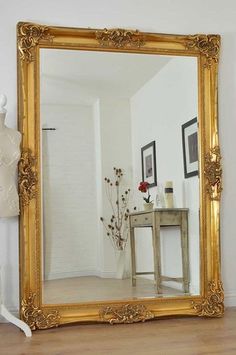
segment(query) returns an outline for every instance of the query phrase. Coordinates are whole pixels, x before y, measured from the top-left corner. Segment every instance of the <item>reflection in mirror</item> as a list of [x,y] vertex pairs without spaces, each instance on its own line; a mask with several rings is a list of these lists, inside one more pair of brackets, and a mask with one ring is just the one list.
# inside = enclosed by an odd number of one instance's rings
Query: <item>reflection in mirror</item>
[[43,303],[72,303],[126,299],[164,297],[199,294],[199,194],[197,128],[198,107],[197,86],[197,59],[193,57],[183,57],[104,52],[40,49],[40,87],[41,105],[40,109],[42,136],[42,181],[43,201],[42,206],[43,240]]

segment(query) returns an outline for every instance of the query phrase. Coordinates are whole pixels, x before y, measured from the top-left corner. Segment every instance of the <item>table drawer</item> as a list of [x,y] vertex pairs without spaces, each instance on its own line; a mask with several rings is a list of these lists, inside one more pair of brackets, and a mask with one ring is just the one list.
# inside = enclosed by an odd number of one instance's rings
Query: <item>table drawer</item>
[[130,216],[131,220],[131,227],[140,226],[151,225],[152,223],[152,214],[151,212],[149,213],[145,213],[141,215]]
[[160,226],[166,226],[177,225],[177,226],[181,224],[181,213],[177,212],[171,212],[165,211],[167,212],[160,212]]

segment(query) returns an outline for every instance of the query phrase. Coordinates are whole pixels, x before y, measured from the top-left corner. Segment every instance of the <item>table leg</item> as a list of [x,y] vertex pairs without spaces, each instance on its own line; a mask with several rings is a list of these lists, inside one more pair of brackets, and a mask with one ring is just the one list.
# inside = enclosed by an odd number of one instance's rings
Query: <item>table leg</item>
[[131,257],[131,264],[132,282],[132,286],[136,286],[136,265],[135,248],[135,239],[134,228],[132,227],[130,227],[130,239]]
[[190,283],[189,276],[189,260],[188,235],[188,231],[187,214],[184,212],[182,212],[181,215],[181,239],[182,259],[183,279],[183,290],[185,293],[189,293],[189,281]]
[[153,216],[153,226],[152,230],[153,246],[154,269],[154,271],[156,286],[157,293],[161,293],[161,289],[160,291],[161,285],[161,259],[160,240],[160,215],[154,213]]

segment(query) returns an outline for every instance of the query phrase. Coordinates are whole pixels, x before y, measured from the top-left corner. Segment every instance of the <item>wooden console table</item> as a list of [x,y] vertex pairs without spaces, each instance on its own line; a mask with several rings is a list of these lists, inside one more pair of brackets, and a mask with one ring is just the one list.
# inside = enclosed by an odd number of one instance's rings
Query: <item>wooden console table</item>
[[[132,286],[136,286],[136,275],[143,275],[154,274],[157,292],[160,293],[161,283],[163,281],[170,281],[181,282],[183,285],[183,291],[188,294],[189,290],[189,265],[188,230],[188,209],[184,208],[175,208],[171,209],[167,208],[157,208],[150,212],[142,211],[129,214],[130,239],[131,251],[132,282]],[[183,274],[182,277],[174,277],[163,276],[161,273],[161,259],[160,236],[160,227],[167,227],[170,226],[179,226],[181,233],[182,265]],[[135,240],[135,228],[145,228],[150,226],[152,230],[153,256],[154,260],[154,271],[148,272],[137,272],[136,269]]]

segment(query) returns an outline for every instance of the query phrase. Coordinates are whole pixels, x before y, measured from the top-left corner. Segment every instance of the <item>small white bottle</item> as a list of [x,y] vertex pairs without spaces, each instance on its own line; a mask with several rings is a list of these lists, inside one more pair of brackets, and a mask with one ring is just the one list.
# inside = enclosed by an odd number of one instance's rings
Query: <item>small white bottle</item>
[[165,186],[165,207],[168,208],[174,208],[173,199],[173,182],[171,181],[166,181]]

